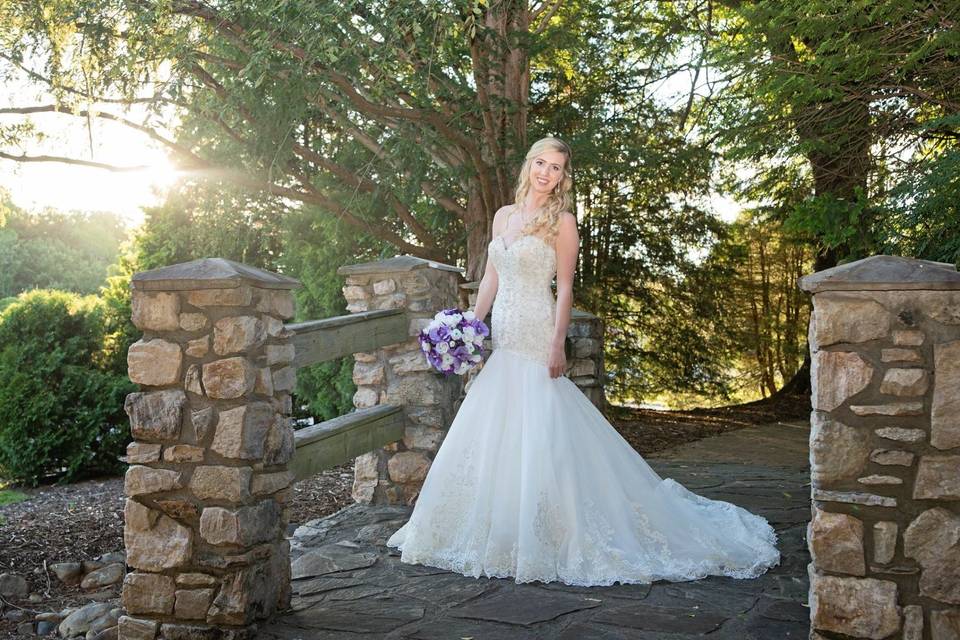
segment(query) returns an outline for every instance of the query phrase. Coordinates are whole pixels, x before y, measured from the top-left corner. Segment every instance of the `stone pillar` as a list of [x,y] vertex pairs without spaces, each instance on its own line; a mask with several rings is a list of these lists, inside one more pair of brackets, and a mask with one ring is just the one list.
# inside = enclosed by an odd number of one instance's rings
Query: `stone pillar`
[[606,399],[604,389],[605,376],[604,363],[604,328],[602,319],[591,313],[574,308],[571,313],[571,318],[567,333],[568,361],[566,375],[572,379],[597,408],[603,411],[606,407]]
[[801,278],[800,287],[814,296],[809,336],[812,364],[813,407],[810,438],[812,518],[809,528],[811,637],[890,638],[943,640],[960,637],[960,328],[960,276],[951,265],[887,256],[875,256]]
[[385,404],[403,406],[407,422],[402,440],[356,458],[353,496],[356,502],[382,504],[413,504],[432,461],[455,414],[455,403],[463,388],[463,377],[452,375],[448,377],[434,370],[423,356],[417,336],[440,309],[458,306],[458,286],[462,280],[462,270],[456,267],[410,256],[398,256],[380,261],[342,266],[337,272],[347,277],[343,291],[351,313],[380,309],[405,309],[410,319],[409,340],[370,352],[356,352],[353,379],[357,386],[353,404],[359,409]]
[[[567,333],[566,344],[567,368],[565,373],[602,412],[606,409],[603,338],[604,328],[602,319],[593,314],[573,307]],[[461,284],[460,308],[473,307],[476,303],[479,281]],[[485,321],[489,326],[492,317],[488,315]],[[471,379],[472,375],[468,372],[467,379]]]
[[291,290],[299,285],[296,280],[220,259],[205,259],[136,274],[132,280],[132,321],[145,334],[128,351],[129,377],[142,388],[125,399],[134,442],[128,447],[124,538],[128,564],[134,569],[124,580],[122,601],[128,615],[120,619],[121,638],[253,638],[257,622],[289,604],[289,546],[285,538],[287,488],[291,480],[286,467],[295,449],[289,418],[295,373],[283,321],[295,312]]

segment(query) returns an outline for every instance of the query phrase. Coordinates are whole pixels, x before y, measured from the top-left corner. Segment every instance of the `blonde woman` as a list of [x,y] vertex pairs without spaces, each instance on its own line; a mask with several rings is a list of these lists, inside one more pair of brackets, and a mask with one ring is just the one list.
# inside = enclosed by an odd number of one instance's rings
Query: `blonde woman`
[[[656,580],[686,581],[713,575],[754,578],[779,562],[775,532],[764,519],[730,503],[703,498],[654,472],[564,373],[564,343],[572,306],[572,283],[579,245],[575,218],[571,211],[572,164],[570,148],[558,138],[545,138],[533,144],[520,170],[515,202],[496,212],[488,259],[473,312],[481,319],[492,310],[491,333],[493,352],[472,383],[428,473],[410,519],[386,543],[401,550],[401,561],[444,568],[469,576],[510,577],[517,582],[554,581],[583,586],[649,582]],[[549,285],[556,276],[556,299]]]

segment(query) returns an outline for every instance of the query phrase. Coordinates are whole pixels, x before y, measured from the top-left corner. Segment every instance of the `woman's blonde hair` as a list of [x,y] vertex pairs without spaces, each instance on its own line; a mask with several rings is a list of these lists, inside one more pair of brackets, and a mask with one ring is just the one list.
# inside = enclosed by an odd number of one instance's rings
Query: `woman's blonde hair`
[[522,207],[531,185],[530,176],[531,165],[536,157],[547,151],[560,151],[565,157],[563,174],[560,180],[537,215],[520,231],[523,233],[534,233],[545,228],[547,239],[553,240],[558,232],[560,214],[565,211],[570,211],[572,206],[571,190],[573,185],[572,172],[572,152],[568,144],[557,138],[546,137],[535,142],[527,153],[519,173],[514,202],[516,207]]

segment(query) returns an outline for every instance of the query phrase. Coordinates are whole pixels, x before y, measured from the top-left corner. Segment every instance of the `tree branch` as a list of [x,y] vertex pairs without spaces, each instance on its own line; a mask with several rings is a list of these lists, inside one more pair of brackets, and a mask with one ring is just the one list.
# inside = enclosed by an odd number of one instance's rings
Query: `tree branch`
[[150,168],[148,165],[120,166],[99,162],[66,157],[46,155],[30,156],[24,155],[16,155],[0,151],[0,159],[4,159],[11,160],[22,163],[58,163],[95,168],[118,173],[124,173],[144,170]]
[[564,0],[556,0],[550,4],[548,0],[545,0],[535,13],[531,13],[531,22],[538,22],[532,31],[532,35],[540,35],[545,31],[550,21],[562,4]]

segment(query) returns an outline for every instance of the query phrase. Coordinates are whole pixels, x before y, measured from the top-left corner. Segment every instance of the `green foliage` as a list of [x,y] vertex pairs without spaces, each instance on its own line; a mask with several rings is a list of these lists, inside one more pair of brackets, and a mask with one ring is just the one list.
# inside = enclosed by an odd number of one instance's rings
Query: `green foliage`
[[161,205],[145,209],[145,222],[136,239],[136,262],[138,270],[146,270],[206,257],[219,257],[270,270],[277,270],[281,245],[282,221],[287,209],[282,203],[266,195],[251,194],[228,184],[184,181],[170,191]]
[[884,228],[888,252],[950,263],[960,266],[960,149],[949,151],[920,167],[916,173],[907,176],[893,191],[891,210],[884,219]]
[[700,202],[706,201],[714,157],[709,148],[684,134],[684,111],[662,104],[643,80],[663,71],[665,61],[680,50],[683,41],[670,31],[671,7],[638,7],[635,3],[613,2],[565,3],[538,44],[532,71],[531,101],[538,106],[530,138],[557,133],[572,145],[579,208],[581,251],[574,296],[576,306],[600,315],[607,323],[605,359],[608,395],[618,401],[635,401],[667,392],[725,396],[730,390],[728,359],[733,347],[715,330],[723,313],[724,298],[703,293],[715,287],[724,274],[699,265],[699,258],[724,235],[723,225]]
[[[30,497],[21,492],[7,489],[0,489],[0,506],[21,502],[26,500]],[[0,520],[0,524],[4,524],[2,520]]]
[[[292,212],[285,221],[283,262],[287,272],[295,275],[303,285],[297,292],[297,319],[302,321],[348,314],[342,290],[344,278],[335,272],[342,265],[380,258],[379,252],[387,249],[382,244],[365,237],[339,223],[308,209],[300,212]],[[356,390],[352,377],[354,359],[350,356],[298,369],[295,396],[298,402],[294,413],[299,417],[312,416],[319,420],[330,419],[353,410],[352,398]]]
[[[842,0],[786,0],[778,2],[747,2],[719,6],[705,35],[702,20],[689,20],[690,39],[706,38],[709,63],[722,78],[714,82],[718,90],[700,102],[708,136],[720,143],[727,160],[744,163],[753,171],[747,182],[775,184],[781,174],[792,174],[798,158],[806,163],[802,174],[806,194],[788,207],[768,194],[756,200],[776,207],[792,231],[802,232],[822,249],[819,268],[892,248],[912,254],[951,254],[948,236],[924,235],[928,218],[948,220],[947,216],[920,203],[928,198],[919,189],[934,188],[949,198],[950,188],[940,177],[951,163],[941,157],[958,149],[957,87],[960,82],[960,32],[952,25],[960,15],[960,6],[951,1],[883,0],[853,3]],[[892,209],[895,220],[889,225],[885,219]]]
[[0,478],[33,483],[51,475],[70,480],[87,475],[114,472],[121,466],[118,460],[129,438],[127,420],[123,407],[124,397],[136,388],[126,378],[109,370],[109,360],[103,352],[103,306],[96,298],[57,291],[37,290],[23,294],[0,315]]
[[122,377],[127,377],[127,354],[129,347],[141,337],[141,331],[133,325],[132,316],[130,281],[136,270],[136,258],[132,244],[127,242],[122,249],[115,263],[109,267],[106,283],[100,288],[99,297],[102,307],[103,318],[102,329],[102,355],[104,369]]
[[[783,224],[775,221],[771,211],[747,210],[730,227],[722,242],[717,244],[706,261],[710,268],[724,270],[724,277],[714,285],[723,288],[723,309],[719,331],[724,334],[732,349],[729,359],[730,369],[727,374],[739,398],[770,397],[786,384],[801,368],[806,351],[806,329],[809,317],[809,300],[797,286],[797,278],[811,271],[814,251],[803,238],[785,229]],[[701,295],[710,296],[705,289]]]
[[[342,294],[343,278],[336,274],[336,269],[343,264],[375,258],[384,247],[310,207],[291,210],[268,197],[257,197],[228,186],[186,182],[179,185],[161,206],[148,209],[145,223],[138,233],[133,252],[117,269],[117,273],[105,290],[110,319],[108,336],[116,336],[116,353],[125,353],[125,346],[140,333],[129,323],[129,294],[126,285],[133,272],[206,257],[222,257],[269,270],[287,273],[299,279],[304,285],[296,291],[298,320],[311,320],[346,314],[345,301]],[[311,416],[319,420],[329,419],[350,411],[355,387],[352,381],[353,357],[298,369],[294,414],[298,417]]]
[[6,192],[0,191],[0,208],[3,212],[0,228],[0,297],[14,296],[24,291],[37,288],[59,289],[84,294],[95,293],[104,282],[108,267],[115,258],[127,231],[116,215],[104,213],[64,213],[48,210],[35,213],[29,213],[15,206]]

